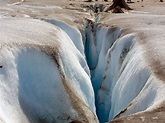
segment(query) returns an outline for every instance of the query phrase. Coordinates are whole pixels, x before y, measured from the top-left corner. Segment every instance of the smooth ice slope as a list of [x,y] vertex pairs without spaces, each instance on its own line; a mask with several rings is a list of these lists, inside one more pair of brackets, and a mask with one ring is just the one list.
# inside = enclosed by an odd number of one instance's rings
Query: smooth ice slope
[[81,121],[88,122],[98,122],[95,113],[94,94],[90,79],[88,74],[89,72],[84,56],[80,53],[74,45],[72,41],[66,33],[57,27],[53,26],[50,24],[36,20],[29,19],[0,18],[0,41],[1,47],[0,64],[3,68],[0,68],[0,96],[1,94],[0,103],[0,118],[2,122],[12,123],[47,122],[60,122],[67,123],[73,120],[77,119]]
[[53,19],[42,19],[50,23],[52,23],[52,24],[57,26],[67,33],[67,34],[70,38],[76,47],[80,52],[80,53],[84,55],[84,47],[81,33],[80,32],[77,28],[67,24],[67,23],[57,20]]

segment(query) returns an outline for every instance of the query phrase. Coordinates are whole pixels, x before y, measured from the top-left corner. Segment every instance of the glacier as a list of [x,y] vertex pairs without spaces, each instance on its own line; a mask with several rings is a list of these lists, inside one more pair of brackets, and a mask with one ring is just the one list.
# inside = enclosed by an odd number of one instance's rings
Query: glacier
[[[10,4],[6,7],[1,7],[6,11],[0,14],[0,105],[0,122],[5,123],[69,123],[73,121],[80,121],[84,123],[97,123],[114,122],[124,118],[131,120],[131,117],[136,117],[141,116],[142,122],[146,120],[145,117],[149,115],[154,112],[160,113],[159,109],[163,110],[165,97],[164,70],[164,46],[165,35],[163,30],[165,16],[163,15],[148,15],[140,13],[136,14],[129,13],[125,14],[109,15],[106,13],[102,13],[94,18],[83,12],[79,12],[76,10],[71,14],[69,10],[65,10],[61,7],[49,5],[39,5],[31,4],[18,3]],[[45,15],[54,9],[58,13]],[[66,13],[60,15],[61,11]],[[26,12],[27,7],[30,12]],[[153,118],[157,119],[158,115]],[[16,10],[16,16],[14,16]]]

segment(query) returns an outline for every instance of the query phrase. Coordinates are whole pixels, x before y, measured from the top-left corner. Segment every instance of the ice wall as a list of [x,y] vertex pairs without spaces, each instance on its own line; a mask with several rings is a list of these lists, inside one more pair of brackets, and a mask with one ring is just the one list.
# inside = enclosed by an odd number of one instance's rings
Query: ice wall
[[78,50],[79,52],[80,50],[80,53],[84,55],[84,47],[81,33],[80,32],[77,28],[66,23],[62,21],[53,19],[41,19],[43,20],[57,26],[67,33],[67,34],[70,38]]
[[107,122],[111,120],[116,117],[124,116],[135,113],[141,111],[147,111],[153,109],[165,100],[165,98],[162,98],[159,96],[165,93],[164,89],[164,85],[161,83],[159,79],[156,79],[146,60],[144,53],[145,51],[144,47],[139,43],[141,39],[137,33],[125,33],[125,30],[120,28],[114,27],[106,27],[100,24],[95,24],[91,21],[87,20],[86,33],[87,40],[85,45],[86,51],[87,62],[91,71],[91,79],[95,93],[97,114],[99,119],[101,123]]
[[7,123],[25,123],[36,122],[34,123],[49,122],[67,123],[74,120],[78,120],[84,122],[98,122],[97,117],[95,113],[94,94],[92,86],[89,75],[89,70],[83,54],[76,47],[69,36],[62,30],[56,26],[37,20],[32,19],[8,18],[0,18],[0,43],[1,47],[0,54],[0,66],[1,64],[0,73],[0,121]]

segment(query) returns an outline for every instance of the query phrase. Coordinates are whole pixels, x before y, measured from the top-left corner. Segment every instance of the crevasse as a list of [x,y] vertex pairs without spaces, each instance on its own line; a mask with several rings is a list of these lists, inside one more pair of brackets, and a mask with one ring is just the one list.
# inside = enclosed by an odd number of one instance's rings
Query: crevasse
[[152,72],[148,66],[145,59],[143,46],[139,45],[139,40],[137,33],[130,32],[126,34],[124,29],[117,27],[107,27],[100,24],[94,23],[91,21],[87,20],[86,24],[85,35],[86,33],[85,53],[87,60],[87,62],[91,72],[91,79],[95,94],[95,98],[96,110],[98,117],[101,123],[107,122],[111,120],[116,117],[124,116],[135,113],[141,111],[148,110],[154,108],[161,100],[158,94],[165,93],[163,89],[157,87],[158,83],[156,83],[157,79],[153,76]]
[[[118,27],[108,26],[104,26],[101,24],[95,23],[90,20],[86,20],[85,25],[85,34],[86,40],[84,41],[82,40],[82,36],[79,30],[62,22],[55,20],[45,20],[59,27],[64,31],[72,41],[75,46],[86,59],[89,68],[86,68],[84,63],[81,64],[85,71],[90,76],[95,95],[95,100],[96,112],[100,122],[101,123],[107,122],[113,119],[113,118],[125,116],[142,111],[146,111],[152,109],[163,100],[159,95],[165,94],[164,88],[163,90],[164,85],[160,86],[161,83],[157,83],[157,78],[154,76],[147,63],[144,54],[145,50],[144,50],[142,45],[138,42],[142,39],[140,39],[138,33],[130,31],[126,33],[124,29]],[[89,74],[88,69],[91,69]]]

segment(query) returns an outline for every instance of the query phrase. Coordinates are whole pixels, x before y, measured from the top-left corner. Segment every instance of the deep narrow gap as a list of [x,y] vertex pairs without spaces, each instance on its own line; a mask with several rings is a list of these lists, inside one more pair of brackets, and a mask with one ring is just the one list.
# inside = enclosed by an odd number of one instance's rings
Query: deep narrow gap
[[[129,78],[132,79],[140,79],[137,77],[142,76],[142,79],[143,77],[142,84],[138,87],[138,91],[135,93],[127,100],[123,103],[122,108],[118,108],[119,112],[116,111],[114,106],[116,105],[113,98],[120,93],[119,87],[115,88],[115,93],[117,94],[113,94],[112,91],[113,91],[115,86],[116,82],[122,74],[122,73],[127,67],[127,63],[129,60],[128,58],[126,63],[124,60],[125,60],[127,55],[130,51],[132,48],[134,44],[134,35],[130,33],[131,34],[127,34],[123,35],[124,30],[118,27],[108,26],[103,25],[88,19],[85,21],[87,21],[85,27],[85,32],[84,30],[86,40],[84,46],[82,45],[81,47],[82,39],[83,41],[82,36],[78,31],[74,29],[70,26],[62,22],[61,22],[54,20],[50,20],[52,21],[46,20],[48,22],[58,26],[59,27],[61,27],[61,23],[63,28],[62,28],[68,35],[72,40],[73,37],[73,42],[76,46],[79,51],[85,54],[87,63],[90,70],[91,78],[91,80],[95,95],[95,99],[96,113],[100,122],[100,123],[104,123],[107,122],[112,119],[121,112],[126,110],[127,106],[129,106],[131,101],[139,94],[146,82],[149,76],[149,73],[148,75],[144,77],[142,73],[146,73],[149,71],[145,70],[140,70],[140,72],[132,77]],[[78,36],[75,41],[74,36],[70,34],[70,30]],[[84,48],[84,53],[80,51]],[[128,57],[131,57],[135,54],[133,54]],[[67,31],[66,28],[70,28]],[[132,63],[133,66],[136,63]],[[107,96],[107,92],[109,95]],[[108,99],[107,101],[106,95]]]
[[[85,44],[85,53],[87,61],[87,63],[90,69],[91,75],[91,80],[95,95],[95,99],[96,113],[100,122],[100,123],[104,123],[109,121],[113,119],[116,115],[119,116],[118,114],[122,113],[127,110],[127,108],[130,104],[138,95],[141,91],[145,85],[150,75],[147,69],[138,70],[138,72],[129,77],[130,80],[124,82],[127,83],[140,79],[141,84],[137,85],[138,87],[135,86],[131,88],[135,88],[138,90],[134,93],[130,94],[130,97],[125,101],[117,97],[116,96],[121,93],[119,88],[121,88],[120,86],[115,88],[117,80],[121,78],[125,79],[122,77],[125,76],[130,75],[128,74],[122,75],[124,70],[125,71],[132,72],[133,68],[132,69],[129,65],[130,68],[127,67],[127,63],[130,62],[134,67],[134,69],[138,69],[138,65],[139,65],[138,61],[134,63],[128,59],[133,58],[134,54],[137,51],[132,51],[133,46],[134,48],[135,41],[136,39],[134,34],[132,33],[123,35],[124,29],[122,29],[118,27],[111,27],[105,26],[101,24],[95,23],[90,20],[87,20],[88,25],[86,25],[85,30],[86,41]],[[115,101],[118,100],[119,102],[124,101],[121,107],[120,108],[116,109],[116,105],[114,101]],[[106,98],[107,94],[105,93],[108,93],[108,99]],[[115,90],[115,94],[111,92]],[[145,73],[144,77],[144,74],[141,73]],[[135,58],[136,60],[136,55]],[[132,84],[128,85],[129,86]]]
[[[101,86],[101,81],[102,83],[104,73],[106,68],[107,61],[106,58],[107,53],[108,55],[108,50],[112,47],[115,42],[120,36],[122,32],[122,29],[117,27],[110,27],[102,26],[101,24],[97,24],[97,23],[90,20],[86,20],[88,24],[86,25],[85,30],[86,41],[85,44],[85,52],[87,63],[89,67],[91,74],[91,80],[93,87],[95,95],[95,99],[96,113],[101,123],[105,122],[105,118],[101,119],[100,112],[98,106],[99,102],[98,101],[98,91]],[[104,64],[100,64],[103,60]]]

